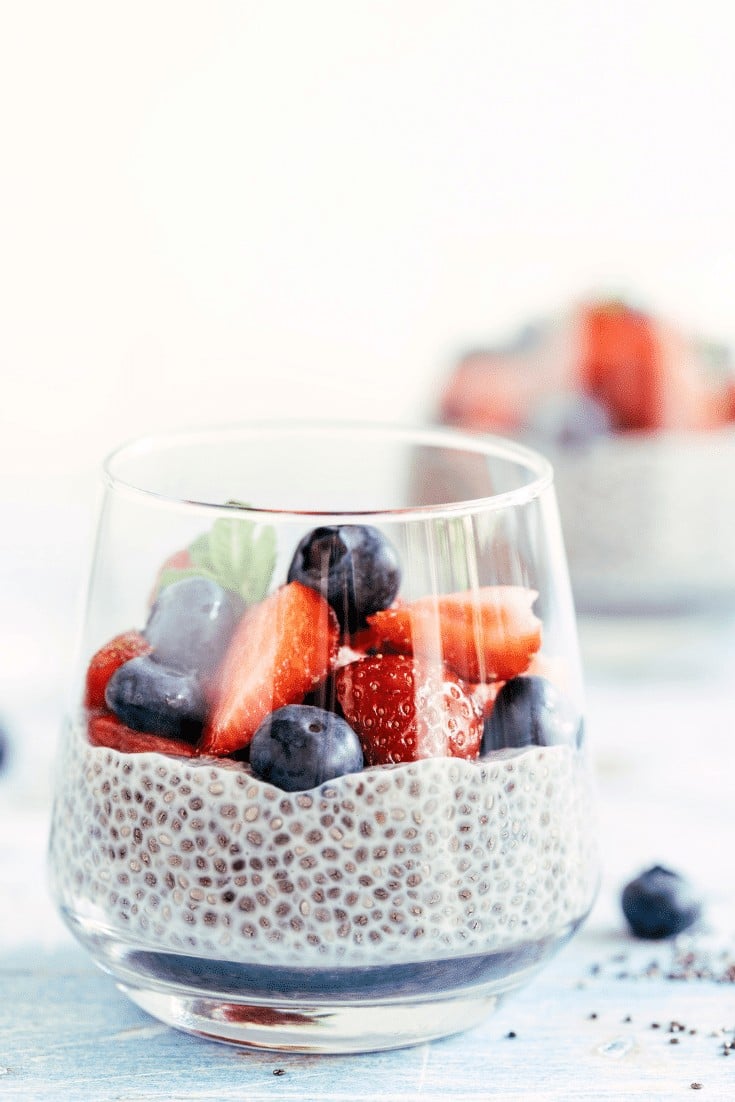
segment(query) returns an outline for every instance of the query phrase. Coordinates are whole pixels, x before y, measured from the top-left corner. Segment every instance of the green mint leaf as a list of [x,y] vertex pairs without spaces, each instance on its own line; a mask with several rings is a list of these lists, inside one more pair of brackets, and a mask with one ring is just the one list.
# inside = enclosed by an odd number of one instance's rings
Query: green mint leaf
[[270,524],[262,528],[252,539],[249,570],[240,586],[240,592],[247,604],[258,601],[265,596],[272,576],[276,558],[276,537],[275,530]]
[[215,568],[210,556],[210,540],[209,533],[204,533],[191,543],[188,548],[189,555],[193,566],[212,574],[215,574]]
[[259,526],[246,518],[228,517],[216,521],[209,532],[197,538],[188,548],[193,564],[192,573],[211,577],[225,588],[238,592],[248,604],[263,599],[268,589],[275,564],[276,550],[276,536],[272,526]]
[[192,577],[207,577],[213,580],[217,580],[213,572],[200,568],[193,567],[189,568],[175,568],[171,567],[162,571],[158,580],[157,594],[168,586],[176,582]]

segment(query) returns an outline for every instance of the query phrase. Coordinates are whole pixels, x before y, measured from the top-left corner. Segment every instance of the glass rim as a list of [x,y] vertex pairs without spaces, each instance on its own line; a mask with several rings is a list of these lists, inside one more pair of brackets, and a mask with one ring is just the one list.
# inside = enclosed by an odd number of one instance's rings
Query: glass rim
[[[122,494],[172,507],[185,507],[224,514],[248,515],[255,519],[332,517],[344,520],[350,517],[380,520],[417,520],[502,509],[526,504],[536,499],[554,483],[552,463],[538,451],[515,440],[494,434],[472,433],[440,425],[333,421],[259,421],[169,429],[129,438],[106,455],[101,466],[103,479],[108,489]],[[233,502],[215,502],[166,494],[142,485],[143,479],[127,480],[115,467],[129,458],[151,456],[164,450],[217,439],[291,438],[330,435],[336,438],[383,438],[392,442],[431,447],[499,459],[522,465],[529,477],[520,486],[494,494],[437,504],[351,510],[304,509],[259,507]]]

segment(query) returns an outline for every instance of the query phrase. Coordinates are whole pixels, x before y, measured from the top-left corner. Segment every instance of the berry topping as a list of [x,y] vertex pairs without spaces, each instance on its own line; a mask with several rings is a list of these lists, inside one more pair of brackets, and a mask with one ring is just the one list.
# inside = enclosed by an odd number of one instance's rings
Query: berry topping
[[174,582],[161,591],[152,609],[143,634],[152,649],[157,662],[174,670],[210,676],[219,666],[245,607],[241,598],[206,577],[194,576]]
[[337,697],[347,719],[360,737],[366,765],[372,766],[445,756],[475,758],[479,749],[482,727],[481,714],[454,675],[433,669],[421,669],[412,658],[400,655],[371,656],[340,668],[336,674]]
[[177,551],[168,556],[159,569],[151,592],[148,601],[149,605],[153,605],[161,589],[175,581],[180,580],[191,575],[193,564],[188,548],[184,548]]
[[322,594],[334,609],[342,629],[351,633],[365,627],[367,617],[379,610],[387,608],[393,601],[399,589],[401,574],[396,551],[383,534],[373,526],[344,525],[317,528],[308,533],[298,544],[288,572],[288,580],[301,582]]
[[105,691],[110,678],[117,669],[131,659],[149,653],[151,646],[142,634],[133,629],[116,636],[96,652],[89,663],[86,676],[85,697],[85,705],[88,709],[103,708],[105,704]]
[[540,676],[520,676],[507,681],[498,692],[489,717],[485,720],[481,752],[483,756],[500,749],[577,743],[581,727],[581,717],[569,698],[550,681]]
[[267,717],[257,730],[250,745],[250,764],[256,776],[286,791],[302,791],[318,786],[331,779],[350,773],[359,772],[363,766],[363,755],[358,736],[343,719],[331,712],[305,705],[292,705],[281,708]]
[[200,683],[194,675],[170,669],[157,662],[152,655],[145,655],[133,659],[118,668],[109,680],[105,694],[106,706],[127,726],[135,730],[193,742],[199,737],[206,712],[206,704]]
[[676,935],[693,925],[701,916],[702,906],[688,880],[678,873],[660,866],[654,866],[641,874],[625,886],[622,895],[622,909],[634,935],[640,938],[661,939]]
[[405,654],[412,654],[423,663],[430,665],[442,660],[462,678],[470,682],[489,682],[511,678],[525,671],[541,644],[541,623],[531,609],[538,593],[525,587],[507,586],[488,586],[460,593],[423,597],[407,605],[378,612],[370,617],[370,624],[387,649]]
[[[156,582],[157,592],[170,585],[190,577],[204,577],[237,594],[248,604],[261,600],[267,591],[275,564],[276,550],[276,538],[273,526],[256,524],[246,517],[237,515],[218,519],[209,531],[202,534],[187,547],[171,555],[162,566]],[[244,504],[228,500],[227,506],[248,509]]]
[[248,609],[235,632],[218,678],[214,709],[201,743],[202,752],[218,755],[231,753],[248,745],[259,725],[269,713],[289,704],[301,703],[308,692],[326,678],[336,659],[339,639],[339,630],[335,614],[325,600],[311,588],[293,582],[276,590],[260,603]]
[[475,684],[465,684],[465,690],[473,701],[477,710],[481,713],[483,720],[487,720],[492,712],[495,700],[500,690],[505,683],[503,682],[484,683],[480,682]]
[[143,733],[129,728],[116,717],[108,712],[95,710],[90,713],[88,721],[88,738],[93,745],[107,748],[126,753],[138,753],[151,752],[188,757],[196,755],[196,749],[189,743],[152,734]]

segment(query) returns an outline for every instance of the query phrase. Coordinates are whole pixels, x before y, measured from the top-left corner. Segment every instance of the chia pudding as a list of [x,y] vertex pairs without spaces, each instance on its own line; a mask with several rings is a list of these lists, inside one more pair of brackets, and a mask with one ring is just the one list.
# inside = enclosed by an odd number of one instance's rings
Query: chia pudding
[[500,752],[482,763],[439,757],[345,775],[308,792],[286,793],[253,776],[245,764],[173,758],[155,753],[127,754],[89,745],[79,728],[67,732],[52,838],[55,891],[62,908],[92,935],[106,933],[133,949],[260,967],[310,970],[317,984],[320,971],[455,960],[454,983],[463,983],[473,957],[478,975],[485,977],[482,958],[496,956],[498,968],[517,950],[549,948],[572,932],[591,906],[597,869],[590,834],[591,811],[587,770],[574,748],[557,746]]

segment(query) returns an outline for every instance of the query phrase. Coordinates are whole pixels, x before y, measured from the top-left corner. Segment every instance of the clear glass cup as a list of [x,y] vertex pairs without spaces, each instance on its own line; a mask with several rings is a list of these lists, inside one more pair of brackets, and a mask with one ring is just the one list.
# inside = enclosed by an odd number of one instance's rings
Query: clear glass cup
[[429,428],[263,425],[159,436],[122,447],[105,464],[105,486],[76,676],[60,748],[50,843],[51,890],[69,928],[121,990],[153,1016],[184,1030],[234,1044],[312,1052],[345,1052],[397,1047],[462,1031],[482,1020],[502,996],[527,982],[575,932],[592,906],[598,879],[593,793],[587,754],[575,619],[550,467],[543,458],[516,444]]

